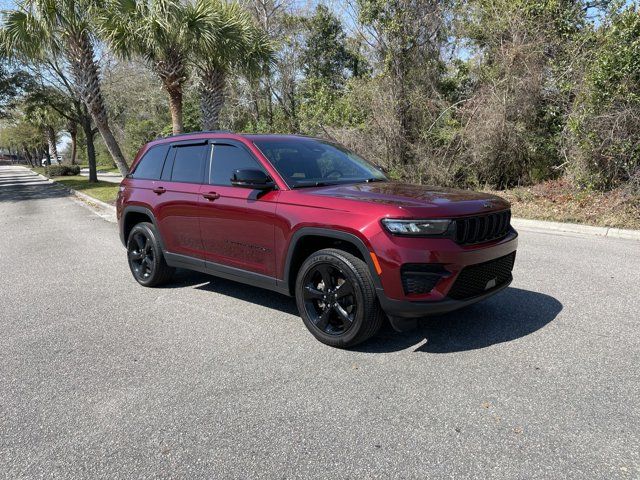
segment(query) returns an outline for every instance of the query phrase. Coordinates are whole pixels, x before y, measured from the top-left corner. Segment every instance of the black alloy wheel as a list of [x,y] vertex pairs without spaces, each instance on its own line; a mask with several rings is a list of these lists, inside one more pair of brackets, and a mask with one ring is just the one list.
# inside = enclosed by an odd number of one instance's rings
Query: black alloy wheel
[[383,323],[385,316],[378,302],[371,271],[365,261],[348,252],[338,249],[328,248],[313,253],[305,260],[298,271],[295,287],[296,302],[301,316],[308,330],[321,342],[334,347],[343,348],[350,347],[368,339],[377,333]]
[[138,230],[132,235],[128,244],[128,256],[132,271],[137,279],[144,281],[152,276],[155,268],[154,255],[152,247],[151,240],[144,230]]
[[348,331],[352,326],[357,309],[357,304],[352,283],[339,268],[328,263],[317,263],[305,274],[303,295],[305,302],[306,313],[318,329],[329,335],[339,335]]
[[143,222],[134,226],[129,234],[127,244],[127,253],[128,263],[132,273],[137,282],[144,286],[151,287],[160,285],[167,282],[172,276],[174,269],[166,264],[157,232],[153,224],[147,222]]

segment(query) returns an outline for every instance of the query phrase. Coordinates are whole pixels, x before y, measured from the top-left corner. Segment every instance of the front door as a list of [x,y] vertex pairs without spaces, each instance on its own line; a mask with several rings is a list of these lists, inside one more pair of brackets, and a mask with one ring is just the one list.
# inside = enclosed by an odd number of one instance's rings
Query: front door
[[217,140],[209,146],[209,167],[207,171],[207,180],[201,188],[201,198],[202,210],[200,226],[205,259],[215,264],[237,268],[275,278],[274,221],[278,191],[267,192],[232,186],[230,180],[235,169],[264,169],[250,151],[238,142]]

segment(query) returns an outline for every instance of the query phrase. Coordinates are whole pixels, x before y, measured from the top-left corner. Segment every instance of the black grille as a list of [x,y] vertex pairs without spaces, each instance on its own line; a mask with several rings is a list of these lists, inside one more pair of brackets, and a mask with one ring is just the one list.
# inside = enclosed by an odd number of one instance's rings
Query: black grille
[[485,242],[498,239],[505,236],[509,232],[511,214],[510,210],[480,216],[468,217],[456,219],[456,242],[460,244],[473,244]]
[[435,264],[403,264],[401,270],[402,283],[405,294],[425,294],[430,292],[441,278],[447,273],[441,265]]
[[468,299],[483,294],[508,282],[512,279],[512,271],[515,259],[515,252],[506,256],[486,262],[469,266],[463,268],[450,290],[448,296],[453,299],[459,300]]

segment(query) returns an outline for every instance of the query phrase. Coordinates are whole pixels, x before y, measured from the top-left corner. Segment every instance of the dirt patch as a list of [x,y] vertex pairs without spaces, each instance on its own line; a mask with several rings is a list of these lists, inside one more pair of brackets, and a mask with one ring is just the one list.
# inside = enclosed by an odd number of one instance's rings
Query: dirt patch
[[520,187],[508,190],[491,192],[509,200],[512,205],[513,216],[522,218],[586,224],[590,225],[631,229],[640,229],[640,196],[623,189],[618,189],[607,192],[597,192],[577,189],[565,180],[553,180],[529,187]]

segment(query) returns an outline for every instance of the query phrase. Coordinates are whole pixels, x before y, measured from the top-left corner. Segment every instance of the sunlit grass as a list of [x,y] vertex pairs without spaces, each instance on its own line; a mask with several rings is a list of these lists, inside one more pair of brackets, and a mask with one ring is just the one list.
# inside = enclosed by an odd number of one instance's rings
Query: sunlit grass
[[119,186],[118,184],[101,181],[95,183],[91,183],[88,181],[88,177],[76,176],[70,176],[66,177],[54,177],[55,181],[75,190],[79,191],[104,202],[112,204],[115,203]]

